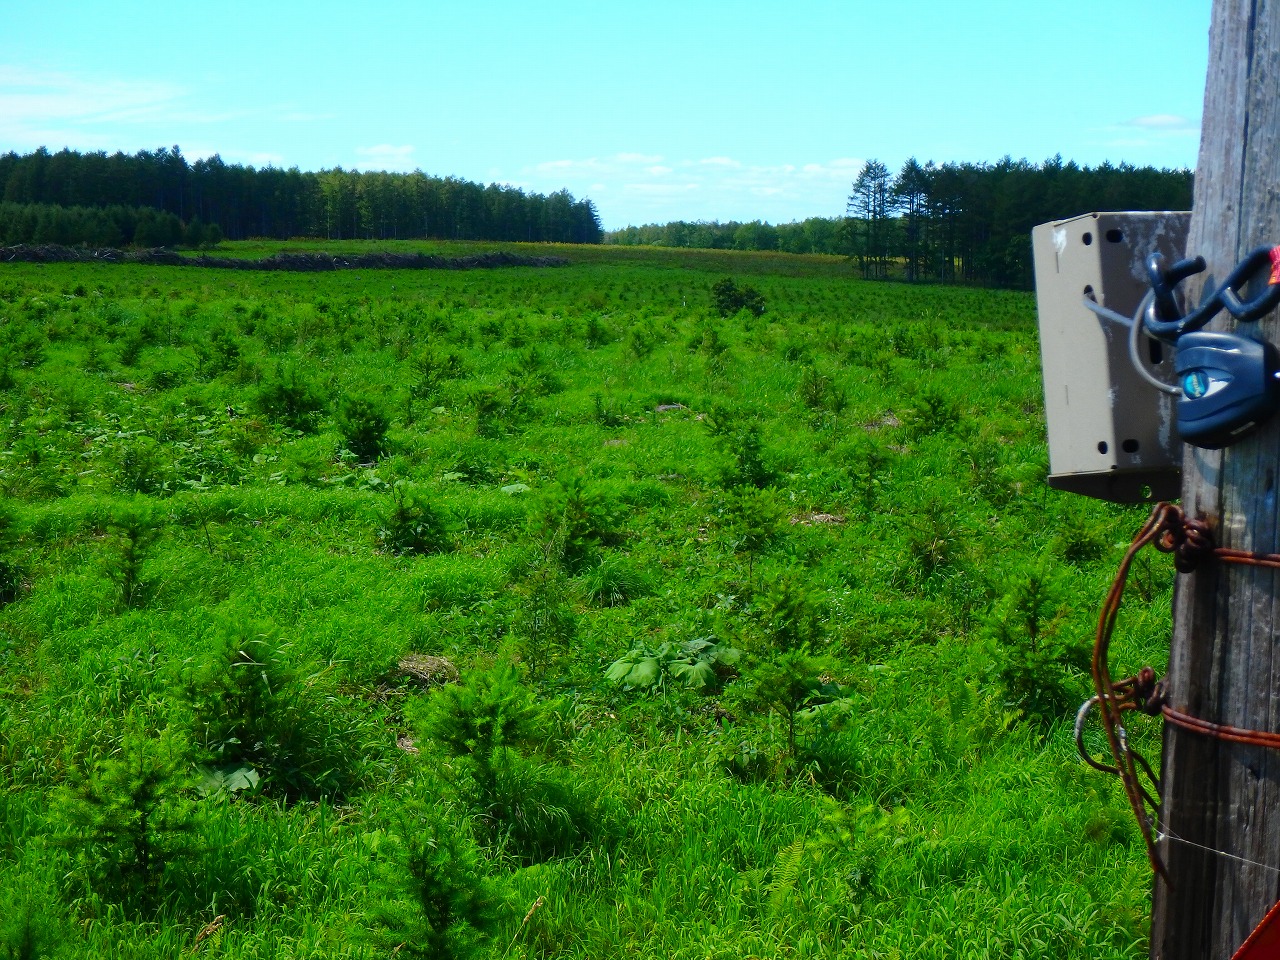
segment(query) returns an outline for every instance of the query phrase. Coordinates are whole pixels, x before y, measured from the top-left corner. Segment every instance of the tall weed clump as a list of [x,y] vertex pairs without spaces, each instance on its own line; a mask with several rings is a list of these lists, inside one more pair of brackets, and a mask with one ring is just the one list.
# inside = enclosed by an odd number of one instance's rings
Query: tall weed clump
[[306,675],[291,658],[292,649],[271,632],[240,624],[221,624],[209,632],[203,645],[208,651],[184,665],[183,676],[193,743],[207,772],[206,785],[212,789],[258,789],[285,800],[343,797],[355,785],[358,777],[361,744],[358,726],[347,717],[328,670],[318,669]]
[[627,605],[636,599],[650,594],[654,588],[651,576],[628,557],[611,552],[604,555],[583,573],[583,584],[588,600],[601,607],[619,607]]

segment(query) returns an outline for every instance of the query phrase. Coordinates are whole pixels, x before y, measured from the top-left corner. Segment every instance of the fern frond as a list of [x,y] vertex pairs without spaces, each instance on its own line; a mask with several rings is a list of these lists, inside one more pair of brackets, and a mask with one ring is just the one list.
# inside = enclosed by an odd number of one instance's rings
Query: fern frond
[[784,909],[798,881],[805,858],[806,842],[804,838],[800,838],[781,850],[776,856],[772,871],[773,878],[769,885],[768,911],[771,916],[776,916]]

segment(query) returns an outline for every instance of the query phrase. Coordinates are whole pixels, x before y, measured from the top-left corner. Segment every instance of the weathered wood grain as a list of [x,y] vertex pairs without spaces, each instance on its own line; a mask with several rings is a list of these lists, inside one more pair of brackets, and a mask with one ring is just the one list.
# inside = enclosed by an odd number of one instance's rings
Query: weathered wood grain
[[[1224,743],[1167,725],[1164,744],[1161,830],[1171,836],[1159,845],[1174,885],[1155,884],[1151,956],[1163,960],[1229,958],[1280,896],[1280,756],[1273,750]],[[1204,255],[1211,268],[1189,291],[1194,299],[1207,284],[1219,282],[1251,248],[1280,238],[1280,0],[1214,0],[1210,37],[1210,57],[1188,253]],[[1196,573],[1180,577],[1174,605],[1174,632],[1168,673],[1173,704],[1194,716],[1248,728],[1280,731],[1280,656],[1276,656],[1279,579],[1274,571],[1205,562]],[[1266,552],[1280,551],[1276,483],[1280,462],[1280,420],[1274,420],[1255,435],[1219,453],[1186,448],[1182,505],[1188,514],[1209,520],[1219,545]],[[1259,334],[1280,342],[1280,324],[1274,314],[1260,322]],[[1232,329],[1229,318],[1214,322],[1214,329]],[[1208,853],[1173,837],[1229,854]]]

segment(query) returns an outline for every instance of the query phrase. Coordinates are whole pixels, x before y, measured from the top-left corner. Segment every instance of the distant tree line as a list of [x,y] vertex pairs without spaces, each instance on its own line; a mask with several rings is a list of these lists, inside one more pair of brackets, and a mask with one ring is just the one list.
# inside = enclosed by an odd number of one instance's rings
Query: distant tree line
[[869,160],[853,183],[844,219],[813,219],[775,226],[764,223],[673,223],[628,228],[607,234],[608,243],[837,254],[852,257],[864,277],[1025,288],[1033,285],[1029,232],[1036,224],[1099,210],[1190,210],[1193,178],[1191,171],[1104,164],[1090,169],[1056,157],[1038,165],[1007,157],[994,164],[921,164],[912,157],[895,177],[881,161]]
[[105,207],[62,207],[49,204],[25,204],[0,202],[0,246],[23,244],[56,244],[66,246],[86,246],[98,248],[134,246],[146,248],[186,246],[196,248],[216,245],[224,238],[217,224],[204,224],[198,216],[184,223],[171,213],[148,207],[128,207],[120,205]]
[[[84,231],[63,242],[92,244],[95,229],[109,232],[108,221],[122,223],[119,211],[144,208],[174,217],[184,232],[197,219],[204,230],[214,227],[228,239],[314,237],[333,239],[469,239],[597,243],[603,234],[597,212],[589,199],[577,200],[564,189],[546,196],[496,184],[485,186],[455,177],[435,177],[421,173],[362,172],[337,168],[317,172],[227,164],[217,155],[189,163],[177,146],[133,154],[39,149],[24,156],[11,151],[0,156],[0,202],[19,207],[118,211],[108,216],[46,214],[46,232],[83,222]],[[130,233],[123,242],[140,242]],[[39,209],[22,217],[41,216]]]
[[648,245],[710,249],[773,250],[792,253],[821,253],[843,255],[848,254],[848,230],[843,220],[814,217],[801,222],[774,225],[760,221],[698,222],[674,221],[670,223],[628,227],[606,233],[604,242],[622,245]]

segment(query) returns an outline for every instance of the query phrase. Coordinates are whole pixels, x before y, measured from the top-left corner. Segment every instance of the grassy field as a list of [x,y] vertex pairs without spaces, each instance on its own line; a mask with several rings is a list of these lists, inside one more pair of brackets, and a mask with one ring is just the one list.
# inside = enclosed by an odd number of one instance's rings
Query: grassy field
[[[1076,758],[1068,723],[1087,690],[1087,640],[1122,549],[1145,514],[1048,489],[1033,298],[1028,294],[859,282],[838,258],[623,248],[516,247],[570,259],[563,268],[294,275],[134,266],[0,265],[0,955],[26,957],[1107,957],[1145,956],[1150,872],[1120,789]],[[1165,661],[1171,570],[1142,557],[1114,646],[1117,672]],[[712,287],[727,277],[758,292],[766,309],[720,316]],[[369,244],[236,244],[241,255],[310,249],[366,253]],[[378,248],[460,254],[495,246],[390,244]]]

